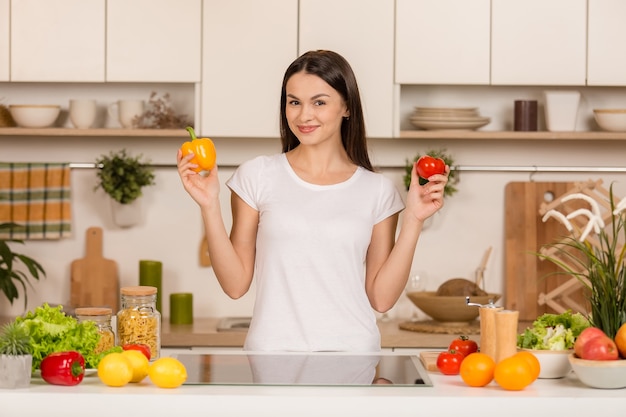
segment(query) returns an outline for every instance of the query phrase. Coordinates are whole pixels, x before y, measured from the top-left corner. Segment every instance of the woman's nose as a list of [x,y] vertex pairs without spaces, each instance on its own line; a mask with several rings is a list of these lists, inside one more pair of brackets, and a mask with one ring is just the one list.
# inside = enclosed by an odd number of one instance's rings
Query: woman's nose
[[313,117],[313,110],[312,106],[308,105],[302,105],[301,108],[300,116],[301,120],[306,122],[307,121],[311,120]]

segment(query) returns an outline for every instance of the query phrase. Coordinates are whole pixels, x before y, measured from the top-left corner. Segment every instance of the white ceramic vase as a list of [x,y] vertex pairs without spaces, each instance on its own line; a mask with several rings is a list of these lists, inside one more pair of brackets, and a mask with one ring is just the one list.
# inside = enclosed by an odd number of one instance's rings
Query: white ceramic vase
[[10,389],[25,388],[30,385],[32,369],[32,355],[0,355],[0,388],[6,388]]
[[575,131],[580,98],[580,92],[576,91],[544,91],[545,105],[546,127],[548,131]]
[[137,198],[137,199],[127,204],[122,204],[114,200],[111,200],[112,204],[111,204],[113,219],[114,223],[120,227],[126,228],[137,225],[141,219],[142,211],[141,198]]

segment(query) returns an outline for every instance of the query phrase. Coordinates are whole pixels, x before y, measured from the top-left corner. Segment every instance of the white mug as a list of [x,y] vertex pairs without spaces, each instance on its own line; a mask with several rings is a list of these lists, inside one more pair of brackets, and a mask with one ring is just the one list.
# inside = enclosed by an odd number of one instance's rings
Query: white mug
[[87,129],[92,127],[96,118],[97,112],[96,100],[86,99],[72,99],[69,103],[69,116],[72,123],[75,128],[83,129]]
[[144,109],[144,100],[120,100],[109,105],[109,115],[114,118],[118,118],[120,125],[124,128],[132,128],[135,117],[143,115]]

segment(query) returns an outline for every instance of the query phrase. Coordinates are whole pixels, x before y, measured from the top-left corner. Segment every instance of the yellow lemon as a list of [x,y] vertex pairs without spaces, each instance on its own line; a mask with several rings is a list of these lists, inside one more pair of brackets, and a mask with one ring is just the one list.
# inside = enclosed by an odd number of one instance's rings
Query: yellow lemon
[[130,381],[134,383],[141,382],[148,374],[149,366],[149,362],[147,358],[144,354],[139,351],[135,350],[127,350],[122,352],[122,355],[126,357],[131,365],[132,373],[132,377]]
[[104,356],[98,365],[98,376],[103,383],[112,387],[120,387],[125,385],[130,382],[133,376],[132,366],[127,357],[118,352],[114,352]]
[[158,359],[151,364],[148,372],[150,380],[157,386],[161,388],[176,388],[183,384],[187,378],[187,372],[185,366],[177,359],[170,357],[163,357]]

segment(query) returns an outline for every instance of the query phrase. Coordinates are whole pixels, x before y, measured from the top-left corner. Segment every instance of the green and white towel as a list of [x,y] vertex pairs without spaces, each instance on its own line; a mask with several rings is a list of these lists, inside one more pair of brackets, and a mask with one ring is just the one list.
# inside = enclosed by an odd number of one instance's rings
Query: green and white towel
[[20,226],[9,229],[3,229],[0,233],[0,238],[9,238],[27,240],[58,239],[71,236],[71,207],[70,168],[69,163],[8,163],[0,162],[0,223],[15,223]]

